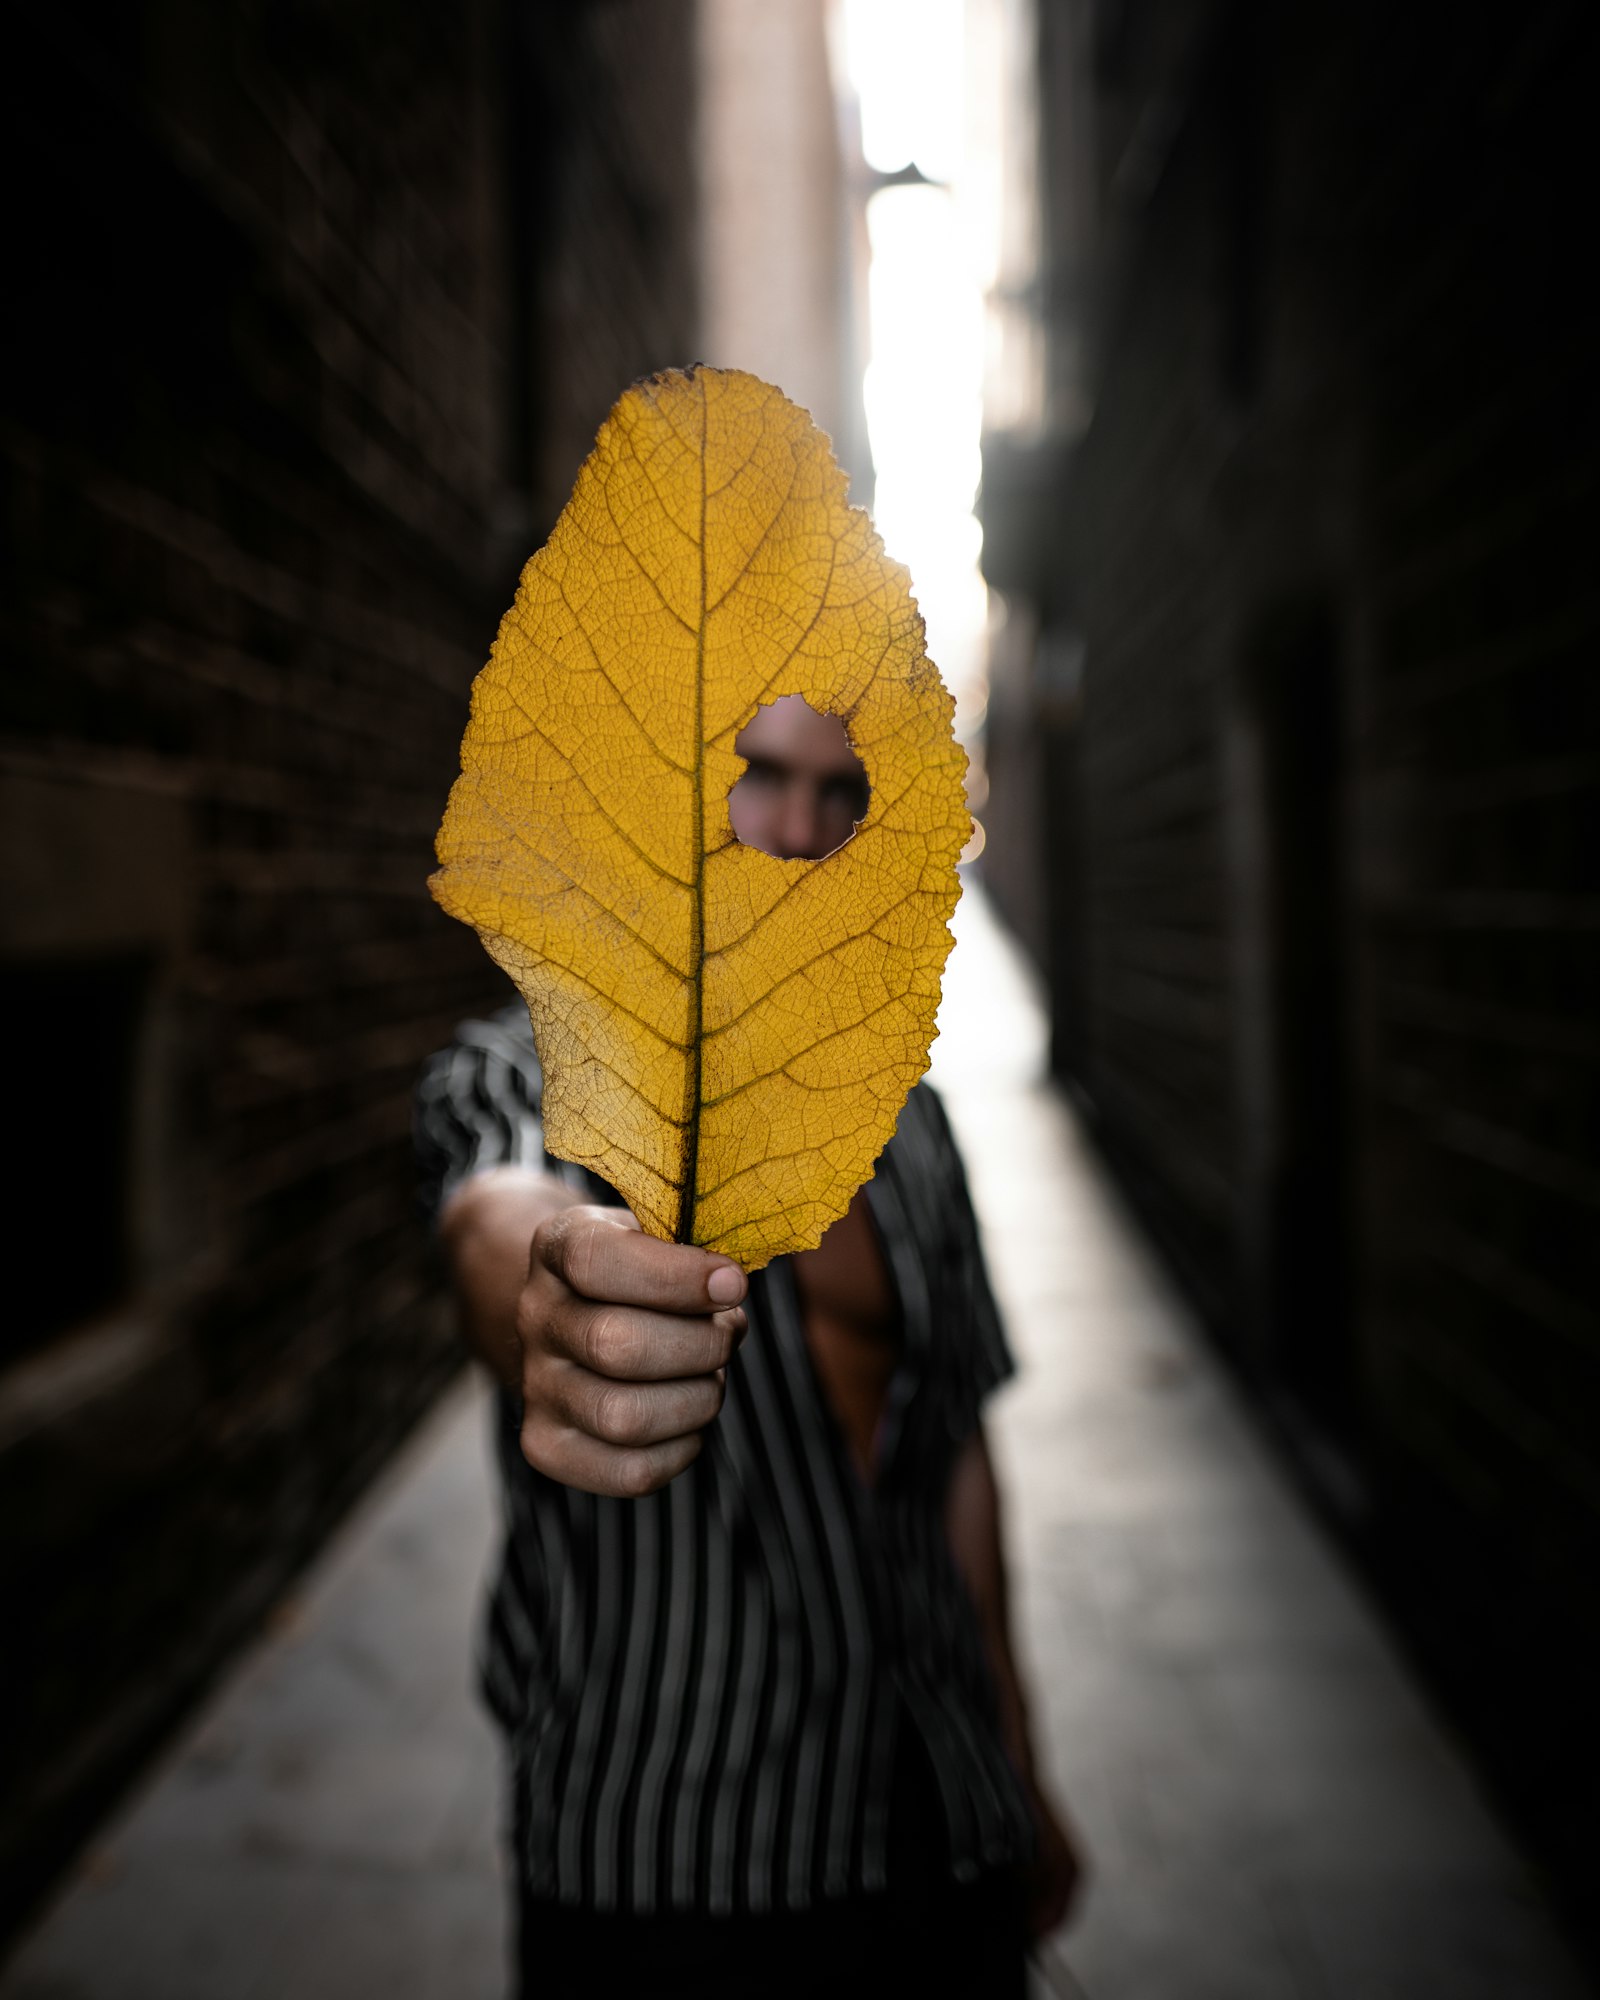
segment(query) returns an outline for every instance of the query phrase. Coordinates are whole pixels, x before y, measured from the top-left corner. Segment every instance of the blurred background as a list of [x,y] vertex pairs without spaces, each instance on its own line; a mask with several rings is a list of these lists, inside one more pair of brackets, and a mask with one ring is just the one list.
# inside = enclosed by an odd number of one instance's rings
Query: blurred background
[[423,892],[474,676],[524,560],[549,530],[607,407],[634,376],[694,360],[753,368],[813,410],[916,588],[973,758],[974,866],[1044,982],[1053,1070],[1287,1468],[1352,1556],[1508,1819],[1594,1945],[1600,1518],[1600,1081],[1600,709],[1592,139],[1600,67],[1591,8],[1223,0],[189,0],[8,10],[5,664],[0,732],[0,971],[12,1194],[0,1342],[1,1934],[11,1934],[462,1364],[410,1192],[409,1093],[418,1062],[499,990],[489,961]]

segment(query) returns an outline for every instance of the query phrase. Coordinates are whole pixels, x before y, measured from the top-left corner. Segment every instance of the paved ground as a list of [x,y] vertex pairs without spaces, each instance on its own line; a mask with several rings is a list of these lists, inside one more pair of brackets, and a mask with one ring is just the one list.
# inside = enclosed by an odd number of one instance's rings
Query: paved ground
[[[1025,985],[980,903],[964,903],[936,1071],[966,1146],[996,1274],[1025,1372],[995,1407],[996,1452],[1010,1497],[1018,1621],[1049,1764],[1092,1852],[1094,1875],[1080,1920],[1046,1952],[1036,1990],[1097,2000],[1570,2000],[1588,1991],[1561,1951],[1526,1876],[1360,1598],[1289,1496],[1101,1176],[1063,1103],[1040,1085],[1042,1030]],[[491,1536],[480,1394],[464,1389],[440,1411],[257,1649],[90,1857],[55,1911],[0,1981],[0,2000],[468,2000],[503,1990],[494,1746],[470,1699],[466,1641]]]

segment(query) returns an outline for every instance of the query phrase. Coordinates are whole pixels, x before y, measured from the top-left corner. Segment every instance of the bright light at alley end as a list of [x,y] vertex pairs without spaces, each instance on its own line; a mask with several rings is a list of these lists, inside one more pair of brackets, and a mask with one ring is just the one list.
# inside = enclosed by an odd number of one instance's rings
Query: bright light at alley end
[[[845,78],[859,102],[863,151],[874,176],[904,175],[900,184],[879,187],[868,202],[870,360],[863,380],[866,414],[876,477],[875,522],[890,553],[907,565],[927,629],[928,648],[956,700],[956,733],[972,759],[971,804],[982,806],[983,780],[974,751],[986,704],[986,591],[978,566],[981,531],[973,510],[979,481],[984,351],[984,292],[994,270],[996,225],[981,140],[987,121],[974,117],[968,91],[964,0],[841,0],[840,41]],[[976,824],[966,859],[982,851],[983,828]]]

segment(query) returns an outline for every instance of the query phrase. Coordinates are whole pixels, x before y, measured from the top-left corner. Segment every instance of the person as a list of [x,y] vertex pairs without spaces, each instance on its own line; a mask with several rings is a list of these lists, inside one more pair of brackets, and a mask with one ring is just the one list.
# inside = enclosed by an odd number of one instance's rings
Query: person
[[[959,1157],[935,1093],[919,1083],[873,1176],[817,1247],[747,1275],[726,1257],[646,1237],[604,1183],[541,1152],[538,1064],[521,1004],[461,1030],[419,1085],[418,1136],[468,1340],[501,1383],[495,1426],[508,1529],[482,1656],[483,1687],[509,1742],[522,1994],[866,1995],[900,1988],[990,2000],[1023,1992],[1025,1942],[1063,1920],[1080,1870],[1072,1839],[1037,1776],[1009,1633],[998,1503],[980,1405],[1011,1365],[985,1271]],[[820,859],[847,840],[867,808],[866,778],[840,723],[791,696],[760,711],[737,740],[748,766],[729,797],[737,837],[781,855]]]

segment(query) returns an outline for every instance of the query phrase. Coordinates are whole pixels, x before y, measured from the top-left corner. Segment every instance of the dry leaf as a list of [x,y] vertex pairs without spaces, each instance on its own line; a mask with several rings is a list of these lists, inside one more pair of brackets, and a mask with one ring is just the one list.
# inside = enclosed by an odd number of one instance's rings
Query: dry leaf
[[[865,513],[846,506],[844,477],[808,414],[750,375],[701,369],[660,375],[630,388],[611,413],[549,542],[529,563],[479,679],[429,887],[446,911],[472,925],[527,999],[545,1075],[546,1145],[605,1177],[653,1234],[721,1249],[748,1268],[816,1243],[869,1173],[928,1054],[968,818],[950,700],[925,652],[905,570],[887,559]],[[781,860],[736,842],[726,796],[744,766],[733,739],[761,706],[793,692],[842,718],[872,786],[869,813],[854,838],[823,861]]]

